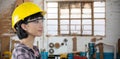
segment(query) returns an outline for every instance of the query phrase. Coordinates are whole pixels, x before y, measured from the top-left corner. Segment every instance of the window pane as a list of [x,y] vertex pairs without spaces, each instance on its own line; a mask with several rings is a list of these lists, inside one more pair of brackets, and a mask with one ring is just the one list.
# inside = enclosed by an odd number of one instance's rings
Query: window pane
[[67,25],[61,25],[60,28],[60,30],[68,30],[69,28],[69,26]]
[[81,24],[81,20],[71,20],[71,24]]
[[58,7],[58,3],[56,2],[50,2],[46,4],[48,5],[46,6],[51,7]]
[[71,25],[71,30],[76,30],[76,26],[75,25]]
[[[58,20],[47,20],[47,24],[54,24],[57,26],[58,24]],[[49,26],[50,25],[48,25],[48,26]]]
[[58,18],[58,14],[47,14],[47,17],[50,18]]
[[69,18],[69,3],[67,2],[60,2],[60,18]]
[[69,7],[69,2],[61,2],[60,5],[60,9],[68,9]]
[[61,32],[63,30],[69,30],[69,25],[68,27],[69,23],[69,20],[60,20],[60,28]]
[[82,24],[92,24],[92,20],[82,20]]
[[57,15],[58,11],[58,8],[48,8],[47,11],[47,13],[56,13]]
[[105,28],[105,25],[95,25],[94,27],[94,31],[99,30],[103,30],[104,32]]
[[61,31],[61,34],[69,34],[69,31]]
[[98,31],[94,31],[94,35],[100,35],[104,36],[105,35],[105,31],[100,31],[102,32]]
[[105,8],[94,8],[94,12],[105,12]]
[[60,9],[60,14],[64,14],[65,13],[69,14],[69,9]]
[[82,14],[82,18],[91,18],[91,14]]
[[71,13],[81,13],[81,10],[78,8],[72,8],[71,11]]
[[71,25],[71,30],[80,30],[82,28],[78,25]]
[[83,13],[91,14],[91,11],[93,10],[89,9],[82,9],[83,11]]
[[71,18],[81,18],[81,14],[71,14]]
[[95,7],[98,6],[96,7],[101,6],[105,6],[105,2],[94,2],[94,5]]
[[69,24],[69,20],[60,20],[60,24]]
[[94,18],[105,18],[105,14],[94,14]]
[[71,34],[77,33],[75,34],[81,34],[81,32],[79,31],[71,31]]
[[48,28],[46,29],[51,30],[58,30],[58,26],[48,26]]
[[71,31],[75,30],[73,31],[75,31],[79,30],[80,32],[80,28],[81,20],[71,20]]
[[79,30],[80,31],[81,30],[81,26],[79,25],[77,26],[76,27],[77,32]]
[[91,9],[91,5],[92,7],[91,3],[85,3],[87,2],[83,3],[82,4],[83,9]]
[[104,36],[105,34],[105,18],[104,20],[105,16],[105,2],[94,2],[94,18],[104,18],[102,19],[94,19],[94,35],[100,35]]
[[94,24],[105,24],[105,20],[94,20]]
[[81,3],[77,2],[72,2],[71,4],[70,2],[70,7],[73,8],[81,8]]
[[92,33],[92,31],[83,31],[83,33],[81,34],[87,35],[91,35]]
[[62,14],[61,13],[60,18],[69,18],[69,14]]
[[82,29],[85,30],[92,30],[92,25],[84,25]]
[[48,33],[46,34],[51,35],[58,35],[57,32],[58,31],[48,31]]

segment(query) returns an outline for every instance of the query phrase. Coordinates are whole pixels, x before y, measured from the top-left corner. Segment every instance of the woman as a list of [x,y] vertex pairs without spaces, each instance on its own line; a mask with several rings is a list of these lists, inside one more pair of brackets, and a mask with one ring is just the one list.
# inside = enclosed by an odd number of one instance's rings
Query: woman
[[39,51],[37,47],[32,45],[34,44],[33,43],[36,36],[40,36],[42,35],[43,27],[43,17],[45,13],[43,10],[33,3],[31,2],[26,2],[22,4],[17,7],[14,11],[12,15],[12,27],[16,32],[20,40],[20,41],[21,42],[16,44],[12,54],[12,59],[40,59]]

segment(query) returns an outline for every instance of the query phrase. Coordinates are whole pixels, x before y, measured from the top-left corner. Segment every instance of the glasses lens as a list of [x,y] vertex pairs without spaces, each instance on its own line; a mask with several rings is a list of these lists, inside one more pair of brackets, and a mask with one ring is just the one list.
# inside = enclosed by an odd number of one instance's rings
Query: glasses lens
[[43,23],[43,18],[41,17],[37,17],[39,18],[30,19],[26,22],[28,23],[33,22],[38,22],[36,21],[41,20]]

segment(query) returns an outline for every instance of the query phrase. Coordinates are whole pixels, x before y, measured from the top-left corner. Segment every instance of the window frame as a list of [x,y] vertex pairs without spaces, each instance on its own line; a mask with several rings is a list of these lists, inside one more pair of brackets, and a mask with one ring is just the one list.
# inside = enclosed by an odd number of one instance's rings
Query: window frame
[[[57,33],[58,32],[57,34],[59,35],[48,35],[47,33],[47,36],[72,36],[76,33],[71,34],[70,32],[71,30],[69,28],[69,34],[60,34],[60,30],[61,32],[60,27],[60,13],[59,9],[60,11],[59,3],[62,2],[69,2],[69,3],[74,1],[55,1],[55,2],[58,2],[58,26],[57,24],[58,28],[56,29],[58,29]],[[80,1],[78,2],[83,3],[85,2],[86,3],[91,3],[92,7],[91,5],[92,12],[91,10],[92,14],[91,15],[92,26],[91,24],[92,30],[92,34],[90,35],[88,35],[76,34],[76,36],[101,36],[101,35],[94,35],[94,8],[93,4],[94,6],[94,1],[81,1],[83,2]],[[105,35],[103,35],[104,37],[106,34],[106,17],[105,15],[104,21],[105,19],[105,25],[104,23],[105,31],[104,29],[105,33],[104,31]],[[48,20],[53,20],[55,18],[52,18]],[[105,11],[104,15],[105,14],[106,16],[106,10]],[[82,24],[80,25],[81,27],[82,30]],[[81,23],[82,21],[83,17],[82,19],[81,17]],[[50,2],[54,2],[54,1],[50,1]],[[106,6],[105,4],[105,9],[106,9]],[[70,23],[69,26],[70,27],[71,27]],[[83,30],[79,31],[82,32],[82,31]],[[76,2],[77,2],[79,1],[75,1]],[[69,16],[71,15],[70,13]],[[70,21],[70,16],[69,19]],[[98,19],[100,19],[99,17]],[[81,10],[82,10],[82,9],[81,8]],[[77,19],[77,18],[76,17],[76,19]],[[93,20],[93,21],[92,22],[92,20]],[[47,24],[47,26],[48,26],[48,25]]]

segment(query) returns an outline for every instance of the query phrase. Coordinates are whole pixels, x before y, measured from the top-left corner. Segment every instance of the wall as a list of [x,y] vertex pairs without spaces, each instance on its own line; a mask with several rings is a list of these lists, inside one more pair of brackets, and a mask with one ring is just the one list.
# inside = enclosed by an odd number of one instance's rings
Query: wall
[[[11,28],[11,15],[15,7],[16,3],[17,0],[0,0],[0,59],[3,59],[3,54],[5,51],[11,51],[9,50],[10,49],[10,36],[11,36],[11,32],[13,32]],[[29,0],[24,0],[24,2]],[[19,1],[21,1],[19,0]],[[23,1],[23,0],[22,0]]]
[[1,44],[0,49],[0,59],[4,59],[2,58],[1,58],[3,54],[4,51],[9,51],[9,45],[10,43],[9,44],[10,40],[10,36],[8,36],[2,35],[9,32],[11,28],[11,12],[14,8],[13,9],[15,0],[0,0],[0,46]]

